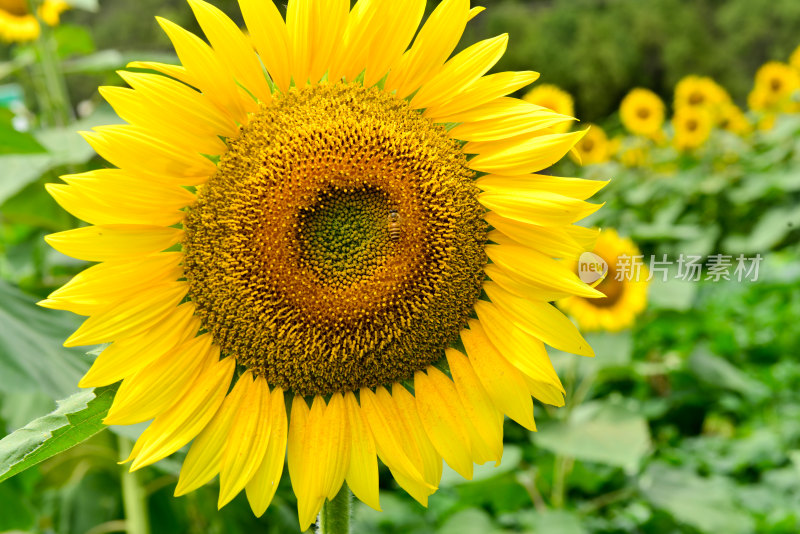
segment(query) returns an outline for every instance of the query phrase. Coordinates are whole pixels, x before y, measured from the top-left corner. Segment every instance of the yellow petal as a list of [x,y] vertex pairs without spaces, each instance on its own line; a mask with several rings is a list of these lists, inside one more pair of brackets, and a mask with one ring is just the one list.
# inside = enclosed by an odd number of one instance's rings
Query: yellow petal
[[234,80],[209,46],[197,36],[166,19],[156,17],[159,24],[168,36],[171,41],[180,60],[193,80],[195,85],[217,105],[228,113],[236,122],[243,123],[247,122],[247,114],[244,101]]
[[131,467],[132,471],[153,463],[175,452],[197,436],[207,425],[219,408],[226,396],[235,367],[235,362],[232,356],[214,363],[200,374],[195,383],[172,407],[157,417],[138,440],[144,443]]
[[554,290],[591,298],[602,297],[603,294],[581,281],[578,277],[559,261],[554,260],[524,246],[506,245],[487,245],[485,249],[490,259],[505,272],[514,278],[532,282],[543,287],[549,287]]
[[275,387],[271,395],[269,407],[269,420],[271,427],[267,449],[260,466],[246,487],[247,498],[255,515],[259,517],[266,511],[276,492],[282,475],[286,455],[287,433],[287,420],[283,390]]
[[247,392],[253,384],[252,374],[248,370],[238,380],[232,391],[227,396],[219,409],[209,423],[194,441],[183,463],[175,493],[177,497],[193,491],[212,479],[220,470],[224,450],[234,418],[239,411],[242,400],[247,397]]
[[350,462],[346,477],[347,484],[355,496],[373,509],[380,511],[379,496],[379,483],[377,459],[377,453],[374,439],[369,429],[353,392],[347,392],[344,397],[348,424],[350,431]]
[[100,156],[119,168],[152,174],[161,175],[165,183],[171,183],[175,185],[196,185],[202,183],[216,171],[216,165],[198,152],[186,152],[163,140],[156,138],[147,130],[136,126],[126,125],[94,127],[95,132],[80,132],[84,138]]
[[298,501],[298,517],[301,530],[306,530],[314,520],[325,499],[321,492],[315,490],[319,485],[322,475],[319,471],[323,466],[317,464],[318,458],[313,456],[314,444],[318,437],[312,432],[321,428],[326,404],[320,395],[315,397],[310,411],[305,401],[301,396],[296,395],[292,403],[292,410],[290,418],[288,449],[288,459],[289,471],[293,489]]
[[[574,259],[587,250],[585,246],[575,240],[566,228],[556,226],[550,227],[539,226],[504,217],[495,212],[489,212],[484,215],[484,219],[497,231],[517,244],[526,246],[537,251],[550,258]],[[489,240],[502,244],[492,235]]]
[[508,35],[504,34],[500,36],[484,40],[473,45],[464,50],[447,62],[437,74],[429,80],[425,82],[412,99],[410,104],[413,109],[420,109],[443,103],[458,97],[463,90],[484,75],[502,56],[506,49],[508,41]]
[[554,385],[563,391],[560,381],[548,357],[543,343],[514,324],[510,324],[494,303],[478,300],[475,305],[475,311],[488,337],[500,354],[519,370],[533,379]]
[[199,318],[194,316],[195,306],[191,301],[180,305],[152,328],[137,336],[116,341],[106,348],[97,358],[90,369],[79,383],[79,387],[85,388],[109,385],[134,374],[180,344],[195,336],[201,326]]
[[511,293],[521,297],[549,302],[559,300],[571,296],[571,292],[559,291],[547,286],[535,283],[527,279],[522,278],[515,275],[511,275],[506,271],[494,264],[489,264],[484,269],[485,274],[493,281]]
[[252,479],[264,458],[269,440],[271,426],[269,418],[270,394],[266,379],[257,377],[239,406],[225,444],[220,470],[220,490],[218,504],[220,509],[233,499]]
[[179,398],[195,385],[196,380],[203,368],[207,367],[219,360],[219,347],[212,345],[211,335],[205,334],[188,341],[161,357],[132,376],[124,380],[117,392],[108,414],[103,422],[108,425],[125,425],[139,423],[153,418],[167,410]]
[[511,323],[553,347],[562,351],[587,356],[594,356],[594,352],[572,322],[568,319],[556,308],[549,303],[533,301],[521,298],[507,292],[493,282],[483,283],[483,289],[500,311]]
[[477,143],[468,143],[464,148],[465,152],[478,154],[470,160],[469,165],[472,169],[481,172],[505,175],[516,175],[536,172],[551,166],[562,158],[584,135],[585,131],[560,134],[541,135],[537,132],[520,136],[505,140],[482,143],[478,148]]
[[409,451],[413,454],[414,450],[407,449],[404,445],[408,440],[402,432],[402,420],[389,394],[384,388],[378,387],[380,397],[367,388],[361,388],[360,397],[362,412],[374,437],[378,454],[382,461],[395,473],[400,474],[421,485],[428,486],[422,474],[420,466],[421,460],[419,456],[409,458]]
[[426,369],[427,374],[420,371],[415,373],[414,383],[416,402],[420,418],[427,434],[439,453],[450,466],[465,478],[471,479],[473,473],[472,452],[470,446],[470,437],[464,426],[468,424],[467,417],[452,381],[439,370],[431,366]]
[[198,87],[198,82],[187,70],[184,66],[167,64],[159,62],[137,61],[127,63],[126,68],[133,69],[151,70],[163,74],[168,77],[193,87]]
[[415,34],[424,14],[426,2],[422,0],[397,0],[390,2],[384,2],[387,8],[381,12],[381,17],[373,22],[381,27],[381,31],[376,34],[367,49],[368,56],[364,81],[364,86],[372,86],[385,77],[390,67],[398,61],[407,48]]
[[[148,131],[155,138],[161,139],[181,150],[203,154],[220,154],[227,150],[226,144],[214,133],[203,134],[203,130],[210,130],[210,123],[191,115],[180,113],[179,100],[171,106],[165,106],[146,98],[138,91],[121,87],[107,87],[99,87],[100,94],[123,120],[144,131]],[[214,107],[209,101],[208,107]]]
[[187,282],[170,282],[151,286],[126,300],[88,318],[64,343],[66,347],[100,344],[138,335],[158,324],[167,317],[187,294],[188,286]]
[[233,137],[238,134],[238,127],[230,115],[216,105],[204,94],[174,79],[156,74],[119,71],[118,73],[148,104],[151,109],[157,110],[157,114],[166,122],[176,121],[175,126],[180,130],[190,129],[197,137],[214,136]]
[[396,90],[397,98],[404,98],[415,91],[441,69],[442,64],[446,61],[460,40],[469,18],[469,0],[445,0],[436,7],[420,30],[410,50],[405,53],[391,69],[385,85],[386,91]]
[[531,71],[522,71],[518,72],[502,72],[481,77],[463,91],[457,99],[431,106],[425,110],[423,115],[437,122],[447,122],[456,123],[477,121],[492,118],[497,115],[486,112],[496,106],[496,102],[506,106],[514,99],[504,97],[536,81],[539,77],[539,73]]
[[87,261],[103,261],[135,258],[162,251],[180,241],[183,236],[183,230],[167,227],[140,225],[100,225],[74,229],[45,236],[45,241],[51,246],[63,254]]
[[517,101],[523,103],[516,112],[505,116],[473,122],[465,122],[451,129],[448,134],[454,138],[465,141],[476,142],[488,142],[501,140],[534,132],[541,132],[553,126],[574,120],[573,118],[564,115],[560,115],[522,101]]
[[517,191],[507,190],[503,192],[490,191],[478,194],[478,199],[485,207],[496,212],[500,215],[520,222],[542,226],[564,226],[577,222],[598,210],[603,204],[593,204],[558,194],[542,191]]
[[487,393],[499,410],[529,430],[535,430],[535,423],[533,417],[533,404],[526,384],[522,377],[522,373],[509,363],[497,350],[489,340],[480,322],[471,318],[468,329],[461,330],[461,338],[470,361]]
[[196,200],[195,194],[181,187],[146,179],[143,175],[135,175],[116,169],[100,169],[76,175],[65,175],[60,178],[74,189],[79,191],[87,196],[104,198],[114,203],[122,204],[123,200],[143,207],[156,206],[162,209],[170,209],[179,210],[187,206]]
[[512,194],[516,192],[527,192],[534,193],[545,192],[573,198],[580,200],[585,200],[592,196],[610,182],[608,181],[589,180],[576,178],[567,178],[544,175],[530,174],[531,175],[511,176],[488,175],[480,177],[475,184],[484,191],[505,194]]
[[271,92],[259,60],[249,41],[242,33],[234,22],[219,9],[201,0],[189,0],[190,5],[201,27],[221,62],[228,68],[230,72],[248,91],[262,102],[267,103],[271,102]]
[[290,63],[291,55],[287,29],[282,17],[274,3],[261,0],[238,0],[246,24],[250,32],[250,36],[269,75],[280,90],[285,93],[289,90],[291,79]]
[[50,304],[44,307],[59,309],[66,309],[82,315],[92,315],[110,307],[144,290],[153,285],[176,280],[184,275],[180,264],[181,254],[177,252],[168,252],[150,255],[140,259],[111,261],[95,265],[81,272],[66,284],[49,295]]
[[[406,448],[413,446],[421,458],[421,470],[424,480],[432,487],[437,487],[441,479],[443,468],[442,457],[438,452],[424,428],[419,413],[416,398],[401,384],[395,382],[392,386],[391,399],[395,404],[403,425],[403,433],[406,437]],[[428,488],[424,488],[425,500],[430,492]]]
[[94,195],[77,187],[60,184],[45,184],[45,188],[60,206],[82,220],[94,225],[115,224],[141,224],[159,226],[170,226],[181,222],[185,214],[179,210],[190,203],[184,200],[179,208],[170,206],[167,201],[160,205],[151,200],[138,204],[135,199],[120,203],[113,195],[105,196]]
[[[469,420],[475,431],[471,436],[473,447],[473,458],[477,449],[482,451],[487,461],[491,460],[499,464],[503,451],[503,414],[496,409],[467,357],[455,349],[446,349],[446,356],[456,390]],[[476,458],[476,463],[483,463]]]

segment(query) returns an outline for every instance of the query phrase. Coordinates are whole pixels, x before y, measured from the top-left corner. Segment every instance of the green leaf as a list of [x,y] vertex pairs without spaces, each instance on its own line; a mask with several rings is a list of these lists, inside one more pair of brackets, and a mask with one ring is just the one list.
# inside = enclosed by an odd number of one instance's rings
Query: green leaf
[[98,10],[99,6],[98,0],[66,0],[66,3],[69,4],[72,8],[79,9],[87,11],[95,12]]
[[58,46],[58,55],[61,59],[76,55],[87,55],[93,53],[96,48],[90,32],[84,27],[74,25],[62,24],[53,29]]
[[486,534],[491,533],[494,529],[490,516],[485,511],[477,509],[466,509],[456,513],[447,520],[440,528],[436,530],[437,534]]
[[752,378],[725,360],[713,354],[706,347],[700,346],[692,353],[688,360],[688,368],[699,378],[708,385],[737,392],[745,396],[759,399],[763,398],[769,394],[769,388],[760,382]]
[[93,157],[95,152],[81,137],[77,132],[99,125],[119,123],[121,119],[107,107],[103,107],[90,116],[67,127],[43,130],[34,133],[36,140],[46,149],[48,153],[34,154],[16,154],[0,155],[0,205],[48,171],[62,165],[82,165]]
[[672,515],[677,521],[694,527],[703,532],[724,532],[729,534],[750,533],[755,531],[754,522],[751,516],[743,511],[741,505],[736,502],[736,488],[729,479],[718,476],[702,478],[689,471],[671,468],[662,463],[653,463],[640,479],[641,489],[650,502],[656,507],[664,510]]
[[552,510],[551,509],[521,514],[520,521],[534,533],[575,534],[586,534],[588,530],[583,526],[584,520],[573,512],[566,510]]
[[620,467],[630,472],[636,472],[641,461],[651,448],[649,429],[645,418],[635,411],[620,403],[605,401],[595,401],[576,407],[567,421],[559,421],[545,422],[540,425],[538,432],[532,433],[533,440],[537,445],[554,453],[584,461],[600,463]]
[[58,403],[57,409],[50,414],[35,420],[0,440],[0,482],[82,442],[104,429],[102,421],[111,406],[117,386],[115,385],[77,393]]
[[74,349],[66,349],[61,346],[63,342],[77,326],[76,316],[63,312],[42,309],[36,306],[33,299],[6,282],[0,280],[0,392],[31,392],[40,391],[55,399],[62,398],[74,390],[77,383],[88,367],[88,359],[82,351]]

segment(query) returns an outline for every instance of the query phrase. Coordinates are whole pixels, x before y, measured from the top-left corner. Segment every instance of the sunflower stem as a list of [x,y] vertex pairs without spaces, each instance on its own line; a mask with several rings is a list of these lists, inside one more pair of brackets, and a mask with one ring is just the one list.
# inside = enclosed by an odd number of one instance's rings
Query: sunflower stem
[[[123,466],[121,475],[123,504],[124,506],[126,530],[128,534],[149,534],[150,532],[146,493],[141,482],[140,472],[130,472],[128,466]],[[119,436],[118,441],[119,451],[122,460],[128,459],[134,443],[125,437]]]
[[318,517],[317,534],[350,534],[350,528],[351,503],[352,497],[350,489],[344,484],[338,494],[330,501],[325,501]]
[[63,127],[71,123],[72,113],[66,82],[57,51],[57,43],[53,31],[38,15],[38,9],[42,3],[38,0],[29,0],[29,6],[30,12],[36,15],[40,26],[40,35],[34,44],[39,66],[46,91],[47,108],[42,110],[49,126]]

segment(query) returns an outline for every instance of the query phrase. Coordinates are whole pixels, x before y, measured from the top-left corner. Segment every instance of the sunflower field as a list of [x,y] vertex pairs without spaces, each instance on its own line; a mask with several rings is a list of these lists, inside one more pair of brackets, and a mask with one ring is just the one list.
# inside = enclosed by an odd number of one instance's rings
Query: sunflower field
[[0,533],[73,534],[274,533],[551,534],[800,533],[800,46],[800,2],[793,0],[386,0],[0,0]]

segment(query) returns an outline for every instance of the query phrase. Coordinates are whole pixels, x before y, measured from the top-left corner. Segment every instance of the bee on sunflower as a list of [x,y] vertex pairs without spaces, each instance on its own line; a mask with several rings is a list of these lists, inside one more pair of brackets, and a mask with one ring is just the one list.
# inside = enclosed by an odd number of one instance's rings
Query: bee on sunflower
[[80,384],[85,388],[122,382],[105,422],[126,425],[152,420],[128,458],[134,470],[154,463],[191,442],[175,492],[182,496],[220,476],[220,508],[244,490],[255,515],[262,515],[273,498],[288,456],[288,473],[297,498],[300,529],[307,529],[326,502],[339,500],[347,487],[366,504],[379,510],[378,457],[399,485],[423,505],[438,487],[443,461],[470,479],[474,463],[500,462],[504,414],[533,431],[533,400],[563,406],[564,390],[544,346],[584,355],[593,353],[578,331],[550,302],[570,295],[602,297],[564,265],[592,246],[596,232],[573,224],[600,207],[586,201],[606,183],[536,174],[562,158],[585,134],[549,131],[572,119],[508,95],[537,80],[537,72],[487,73],[507,49],[506,34],[479,42],[450,57],[470,20],[481,11],[466,0],[443,0],[418,31],[426,1],[358,0],[351,11],[349,0],[289,0],[285,20],[272,2],[239,0],[249,38],[220,10],[201,0],[189,1],[208,42],[167,20],[157,19],[175,46],[181,65],[137,61],[120,74],[131,88],[105,87],[101,92],[128,124],[95,128],[83,136],[114,168],[63,177],[65,183],[47,186],[56,201],[90,225],[46,237],[49,244],[67,255],[96,263],[40,304],[89,316],[65,344],[71,346],[108,343]]

